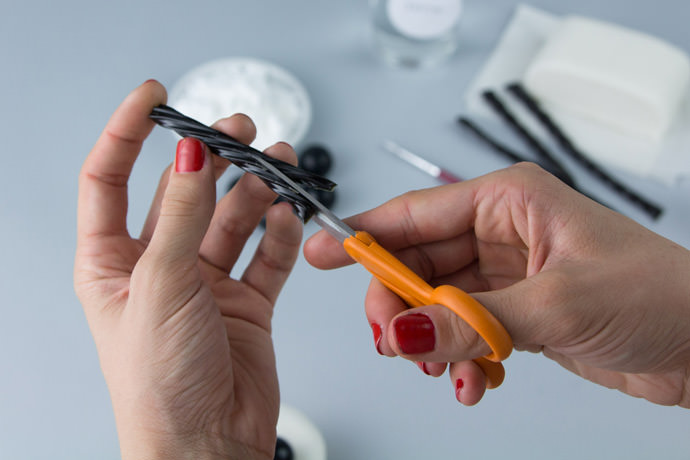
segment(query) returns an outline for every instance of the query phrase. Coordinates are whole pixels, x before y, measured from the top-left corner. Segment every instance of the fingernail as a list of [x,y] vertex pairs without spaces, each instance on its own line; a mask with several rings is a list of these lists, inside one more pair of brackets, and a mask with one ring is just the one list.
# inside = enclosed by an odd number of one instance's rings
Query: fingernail
[[429,352],[434,350],[435,344],[435,329],[433,323],[429,317],[423,314],[410,314],[397,318],[394,323],[394,329],[398,343],[402,352],[406,354],[416,354]]
[[455,385],[455,390],[456,398],[459,402],[460,400],[460,395],[461,391],[464,386],[464,381],[461,379],[457,379]]
[[180,140],[177,145],[175,171],[180,173],[189,172],[195,172],[201,170],[203,166],[205,157],[205,153],[203,145],[200,141],[194,138],[185,138]]
[[376,323],[371,323],[370,325],[372,329],[376,349],[379,354],[383,355],[382,351],[380,347],[382,336],[382,329],[380,325]]

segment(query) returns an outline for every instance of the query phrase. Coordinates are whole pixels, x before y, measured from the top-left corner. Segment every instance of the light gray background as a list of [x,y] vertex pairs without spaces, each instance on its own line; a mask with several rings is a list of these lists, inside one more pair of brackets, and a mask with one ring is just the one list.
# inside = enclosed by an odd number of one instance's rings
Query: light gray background
[[[340,184],[336,212],[344,216],[372,207],[404,191],[435,185],[432,179],[379,151],[381,139],[391,138],[469,178],[506,165],[455,127],[454,119],[461,111],[464,90],[489,53],[517,3],[511,0],[467,0],[460,52],[444,67],[420,72],[391,70],[381,65],[372,54],[366,1],[123,1],[3,1],[0,26],[2,165],[0,169],[1,254],[0,381],[0,459],[112,459],[120,457],[109,399],[88,327],[72,288],[72,261],[75,244],[77,177],[80,165],[115,107],[130,90],[150,77],[170,86],[191,67],[219,57],[248,56],[270,60],[294,73],[306,85],[313,102],[314,120],[305,142],[324,142],[334,151],[336,163],[332,178]],[[332,272],[319,272],[300,260],[277,306],[274,328],[283,401],[301,409],[322,429],[328,443],[329,459],[552,458],[690,459],[690,411],[656,406],[583,381],[540,356],[516,352],[507,363],[507,382],[472,409],[456,404],[449,379],[424,377],[410,362],[380,357],[374,350],[371,333],[362,311],[369,275],[359,266]],[[689,5],[686,0],[612,0],[540,1],[531,2],[557,13],[581,13],[649,31],[690,51]],[[690,242],[689,184],[670,188],[620,175],[666,206],[664,218],[654,223],[580,173],[578,180],[639,222],[689,248]],[[173,159],[174,139],[158,128],[145,146],[131,182],[131,230],[138,232],[162,168]]]

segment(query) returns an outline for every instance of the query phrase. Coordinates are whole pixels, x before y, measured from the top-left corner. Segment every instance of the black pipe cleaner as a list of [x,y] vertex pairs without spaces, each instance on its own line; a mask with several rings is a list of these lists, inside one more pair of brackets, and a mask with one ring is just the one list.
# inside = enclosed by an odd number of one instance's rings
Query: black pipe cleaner
[[311,203],[277,176],[267,170],[256,160],[257,156],[270,163],[303,188],[330,191],[334,189],[335,183],[324,177],[304,170],[277,159],[265,155],[256,149],[242,143],[223,133],[182,114],[176,110],[166,105],[159,105],[153,109],[150,118],[163,127],[173,130],[183,137],[193,137],[205,143],[213,153],[227,159],[240,168],[261,178],[269,188],[292,204],[295,212],[304,223],[316,212]]
[[508,90],[533,114],[567,154],[603,183],[633,204],[637,206],[653,219],[657,219],[664,211],[661,207],[645,198],[631,188],[615,178],[601,167],[591,160],[581,151],[575,145],[563,130],[530,94],[518,83],[508,84]]

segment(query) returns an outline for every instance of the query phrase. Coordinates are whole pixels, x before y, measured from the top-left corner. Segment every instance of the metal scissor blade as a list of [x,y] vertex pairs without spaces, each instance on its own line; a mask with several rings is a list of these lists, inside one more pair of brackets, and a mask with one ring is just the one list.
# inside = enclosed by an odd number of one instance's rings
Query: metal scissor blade
[[257,161],[266,169],[284,181],[295,192],[304,198],[314,207],[316,211],[313,217],[316,222],[333,237],[342,243],[347,238],[355,235],[355,231],[336,216],[314,197],[277,168],[262,158],[256,157]]
[[326,212],[317,212],[313,217],[316,223],[320,225],[325,230],[333,237],[341,243],[350,236],[355,236],[355,231],[332,213],[326,209]]

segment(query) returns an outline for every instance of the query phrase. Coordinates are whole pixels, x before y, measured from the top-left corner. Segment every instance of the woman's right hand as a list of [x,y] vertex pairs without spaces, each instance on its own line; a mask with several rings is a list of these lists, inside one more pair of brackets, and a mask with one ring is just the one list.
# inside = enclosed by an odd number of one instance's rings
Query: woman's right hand
[[[402,195],[377,208],[346,220],[354,229],[365,230],[433,285],[451,284],[471,293],[504,324],[514,340],[516,349],[540,352],[573,372],[592,381],[659,404],[690,407],[690,282],[690,251],[646,229],[627,218],[589,200],[533,165],[522,164],[472,180]],[[476,404],[485,392],[485,376],[472,360],[491,352],[479,335],[451,311],[437,304],[409,310],[402,300],[373,279],[365,302],[367,318],[373,329],[378,352],[388,356],[399,356],[417,362],[426,373],[437,376],[443,374],[448,362],[458,401],[468,405]],[[336,268],[353,262],[339,244],[322,231],[306,242],[304,250],[307,261],[319,268]]]

